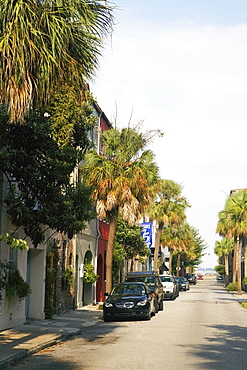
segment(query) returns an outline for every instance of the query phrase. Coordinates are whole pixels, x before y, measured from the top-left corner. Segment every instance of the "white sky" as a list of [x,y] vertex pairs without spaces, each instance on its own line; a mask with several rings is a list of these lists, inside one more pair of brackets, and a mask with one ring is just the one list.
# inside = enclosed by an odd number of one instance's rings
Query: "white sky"
[[208,246],[202,267],[214,267],[217,263],[217,258],[213,252],[215,241],[221,239],[215,233],[218,216],[231,189],[247,187],[247,152],[245,143],[247,127],[247,0],[114,0],[118,8],[115,12],[116,23],[111,42],[107,45],[100,63],[100,68],[91,86],[91,90],[98,103],[110,121],[114,121],[117,113],[117,126],[122,127],[127,126],[130,118],[133,124],[144,119],[144,129],[163,129],[165,135],[154,142],[152,149],[156,155],[156,159],[162,178],[174,180],[183,186],[183,194],[191,204],[191,208],[187,211],[188,222],[197,229]]

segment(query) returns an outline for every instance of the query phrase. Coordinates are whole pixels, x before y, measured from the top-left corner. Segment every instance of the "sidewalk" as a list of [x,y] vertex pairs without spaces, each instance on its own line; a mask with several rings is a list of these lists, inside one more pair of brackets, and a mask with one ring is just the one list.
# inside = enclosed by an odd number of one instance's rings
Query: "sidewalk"
[[6,330],[0,332],[0,369],[1,369],[15,362],[25,358],[47,347],[51,346],[72,336],[80,334],[83,328],[94,325],[102,319],[102,311],[98,309],[98,306],[86,306],[79,310],[67,312],[60,316],[54,315],[52,319],[42,320],[28,320],[26,324]]

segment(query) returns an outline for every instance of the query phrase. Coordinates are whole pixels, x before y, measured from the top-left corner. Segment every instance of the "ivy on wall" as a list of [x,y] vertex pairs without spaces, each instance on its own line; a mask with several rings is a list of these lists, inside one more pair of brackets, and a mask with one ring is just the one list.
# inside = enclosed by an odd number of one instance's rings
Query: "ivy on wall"
[[30,288],[28,284],[22,277],[15,263],[11,261],[5,262],[0,261],[0,304],[4,299],[4,293],[5,291],[5,296],[8,302],[11,302],[15,297],[19,302],[27,297],[30,292]]

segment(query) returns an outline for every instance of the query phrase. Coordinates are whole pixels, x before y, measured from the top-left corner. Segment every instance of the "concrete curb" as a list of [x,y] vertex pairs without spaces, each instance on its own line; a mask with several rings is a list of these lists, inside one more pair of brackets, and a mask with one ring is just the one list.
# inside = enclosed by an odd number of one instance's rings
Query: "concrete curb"
[[[46,348],[54,345],[67,339],[76,335],[80,335],[81,331],[80,329],[72,329],[66,333],[49,333],[49,335],[53,336],[53,338],[49,340],[40,342],[35,345],[31,345],[30,348],[27,348],[22,350],[17,354],[13,354],[13,353],[9,355],[4,359],[0,361],[0,369],[10,365],[16,362],[24,359]],[[37,336],[37,340],[39,341],[39,336]]]

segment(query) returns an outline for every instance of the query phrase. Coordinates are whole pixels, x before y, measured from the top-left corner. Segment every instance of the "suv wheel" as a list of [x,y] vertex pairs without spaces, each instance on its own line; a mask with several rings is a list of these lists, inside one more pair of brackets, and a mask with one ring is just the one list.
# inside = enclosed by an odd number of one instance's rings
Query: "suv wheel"
[[111,320],[109,317],[105,316],[103,318],[104,322],[110,322]]
[[150,310],[149,311],[149,312],[145,319],[149,321],[150,319],[151,321],[152,314]]

